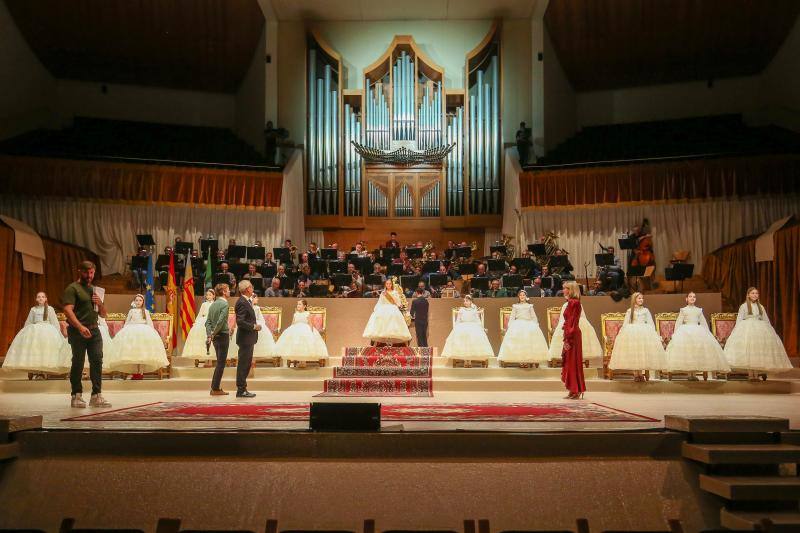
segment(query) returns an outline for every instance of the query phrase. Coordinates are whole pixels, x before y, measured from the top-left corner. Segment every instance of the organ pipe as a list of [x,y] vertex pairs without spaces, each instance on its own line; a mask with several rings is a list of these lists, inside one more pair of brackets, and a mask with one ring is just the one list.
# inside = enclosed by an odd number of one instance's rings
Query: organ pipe
[[474,82],[469,89],[469,140],[470,212],[476,214],[496,214],[500,212],[500,135],[499,80],[498,55],[494,53],[475,70]]
[[331,60],[317,48],[312,46],[308,51],[307,76],[308,102],[308,136],[307,165],[308,171],[307,212],[313,215],[330,215],[338,213],[340,140],[339,123],[339,99],[338,74],[339,65]]

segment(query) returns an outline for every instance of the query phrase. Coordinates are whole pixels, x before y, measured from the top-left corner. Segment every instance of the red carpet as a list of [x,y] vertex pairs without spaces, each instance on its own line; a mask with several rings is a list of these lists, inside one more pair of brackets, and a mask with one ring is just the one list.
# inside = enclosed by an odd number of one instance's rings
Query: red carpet
[[[658,422],[655,419],[615,409],[599,404],[581,401],[572,401],[561,403],[498,404],[414,404],[382,405],[381,410],[382,420],[396,422],[566,422]],[[65,419],[69,421],[263,421],[271,422],[288,421],[307,421],[309,414],[309,403],[268,404],[248,403],[196,403],[160,402]]]
[[341,366],[333,368],[333,378],[325,381],[324,392],[316,396],[407,396],[428,397],[432,396],[432,362],[433,350],[429,348],[395,347],[346,347]]

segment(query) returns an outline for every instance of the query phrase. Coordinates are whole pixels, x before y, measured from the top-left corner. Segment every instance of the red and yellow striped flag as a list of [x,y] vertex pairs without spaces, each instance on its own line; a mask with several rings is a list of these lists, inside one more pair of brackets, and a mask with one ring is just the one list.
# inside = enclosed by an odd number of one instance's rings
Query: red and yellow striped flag
[[166,287],[167,306],[167,311],[172,317],[173,330],[170,335],[171,339],[171,349],[174,350],[177,345],[177,291],[175,270],[174,263],[174,252],[170,252],[169,270],[167,288]]
[[191,260],[187,257],[185,275],[183,283],[183,289],[180,313],[180,318],[182,338],[185,341],[194,322],[196,317],[195,310],[194,283],[191,265]]

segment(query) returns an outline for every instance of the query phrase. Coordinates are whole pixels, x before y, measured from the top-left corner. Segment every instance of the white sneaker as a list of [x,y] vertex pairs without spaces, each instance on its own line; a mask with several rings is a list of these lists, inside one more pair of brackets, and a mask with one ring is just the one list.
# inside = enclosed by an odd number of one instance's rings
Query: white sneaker
[[82,395],[80,394],[73,394],[71,397],[71,408],[86,408],[87,406],[86,402],[82,399]]
[[90,407],[95,407],[106,408],[111,407],[111,404],[105,400],[101,394],[96,394],[91,396],[90,403],[89,402]]

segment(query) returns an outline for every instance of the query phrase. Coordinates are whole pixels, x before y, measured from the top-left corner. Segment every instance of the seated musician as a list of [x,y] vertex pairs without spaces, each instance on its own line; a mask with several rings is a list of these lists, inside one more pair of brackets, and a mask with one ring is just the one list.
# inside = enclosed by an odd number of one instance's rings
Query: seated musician
[[501,287],[499,279],[492,279],[490,283],[490,287],[485,296],[493,298],[508,297],[509,295],[506,289]]
[[264,291],[263,277],[262,274],[257,271],[257,266],[255,262],[250,262],[248,265],[248,272],[243,275],[242,278],[250,281],[254,288],[254,292],[259,296],[263,295]]
[[380,296],[380,293],[383,287],[386,277],[383,271],[382,266],[378,263],[373,263],[373,269],[372,276],[379,276],[381,281],[379,285],[370,284],[366,286],[362,297],[372,297],[376,298]]
[[591,287],[588,292],[588,296],[603,296],[607,294],[603,289],[603,284],[600,279],[596,279]]
[[406,297],[418,297],[431,298],[431,292],[427,290],[425,281],[420,280],[417,285],[416,291],[406,291]]
[[303,280],[298,279],[297,285],[293,293],[293,298],[305,298],[308,296],[307,289],[308,284]]
[[545,265],[542,268],[542,272],[540,278],[541,280],[550,279],[550,288],[544,288],[545,296],[554,296],[557,290],[561,289],[562,282],[561,278],[557,275],[551,274],[549,266]]
[[519,273],[518,269],[516,265],[511,265],[508,272],[508,275],[519,275]]
[[275,278],[279,279],[282,287],[285,284],[288,279],[288,275],[286,273],[286,267],[284,264],[280,264],[277,268],[277,272],[276,273]]
[[308,256],[313,256],[317,258],[319,258],[320,254],[319,249],[316,243],[312,241],[309,245],[309,248],[307,252]]
[[339,288],[339,291],[336,295],[336,297],[341,298],[357,298],[361,296],[361,292],[358,286],[355,281],[348,286],[343,286]]
[[300,273],[297,278],[298,281],[304,281],[308,285],[314,280],[320,278],[319,274],[312,274],[311,269],[309,264],[302,264],[299,269]]
[[544,297],[546,292],[541,286],[541,277],[536,277],[533,281],[531,287],[526,287],[526,292],[529,297]]
[[352,250],[352,254],[354,254],[358,257],[365,257],[367,256],[367,252],[365,251],[364,246],[362,242],[358,242],[355,246],[353,252]]
[[[132,267],[131,270],[133,277],[134,282],[143,294],[147,281],[147,269],[146,263],[140,267]],[[137,253],[137,257],[147,257],[150,255],[147,249],[148,248],[140,247]]]
[[391,232],[390,235],[390,239],[386,242],[385,247],[388,248],[399,248],[400,244],[398,240],[397,239],[397,233],[395,232]]
[[[560,275],[562,280],[574,280],[575,278],[572,273],[573,267],[571,263],[567,259],[567,264],[562,270]],[[559,249],[554,252],[554,256],[567,256],[566,251]]]
[[477,265],[476,269],[476,273],[473,277],[481,277],[485,278],[489,277],[488,272],[487,274],[486,264],[481,262]]
[[286,297],[289,292],[281,287],[281,280],[276,277],[271,280],[271,285],[265,292],[264,297]]
[[414,268],[413,264],[410,259],[406,258],[403,264],[403,275],[413,275],[414,273]]
[[440,292],[440,297],[460,298],[461,297],[460,293],[455,286],[454,282],[451,278]]
[[229,265],[227,261],[224,261],[219,264],[220,269],[218,273],[224,275],[227,279],[226,283],[229,285],[231,294],[234,294],[237,286],[237,281],[235,275],[229,271]]
[[405,251],[404,250],[400,252],[399,257],[392,259],[392,264],[399,264],[404,265],[408,257]]
[[264,261],[261,266],[270,267],[277,267],[277,263],[276,262],[273,258],[273,252],[266,252],[266,256]]
[[226,260],[226,257],[225,250],[218,250],[216,254],[216,260],[218,264]]
[[347,274],[349,274],[356,285],[357,289],[360,294],[363,290],[363,277],[359,271],[356,268],[355,264],[351,263],[348,263],[347,270]]

